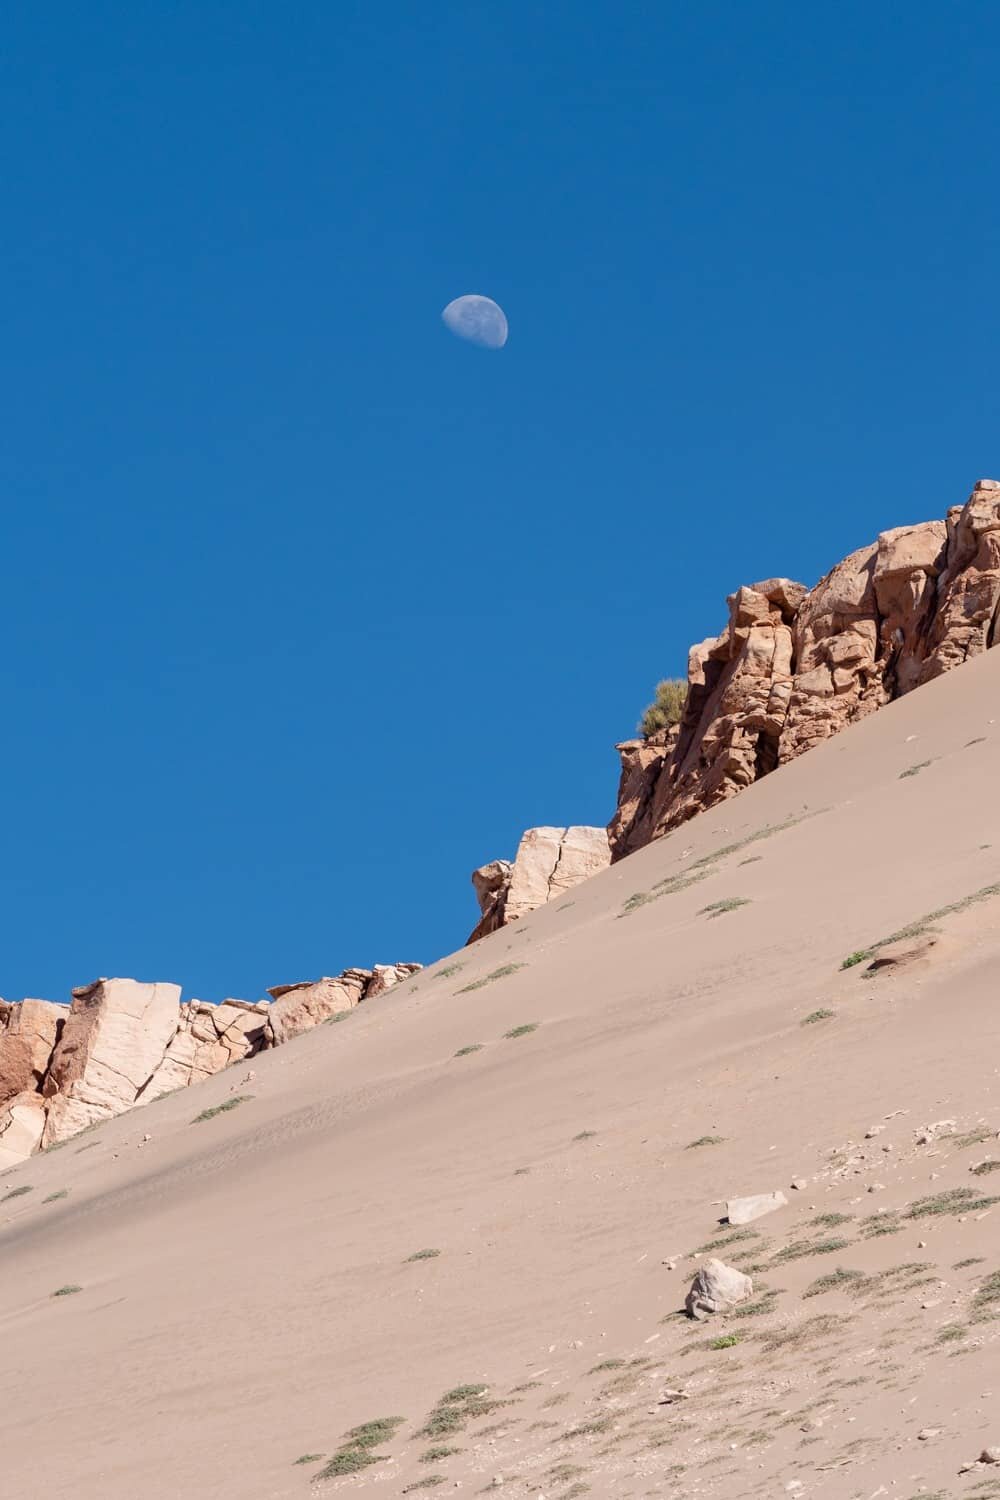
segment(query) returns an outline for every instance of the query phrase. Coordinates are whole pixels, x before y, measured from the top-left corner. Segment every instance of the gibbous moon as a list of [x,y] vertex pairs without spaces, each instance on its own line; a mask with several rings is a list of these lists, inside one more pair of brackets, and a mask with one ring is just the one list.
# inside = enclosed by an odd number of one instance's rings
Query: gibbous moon
[[506,343],[508,335],[508,324],[505,314],[498,304],[488,297],[476,294],[466,294],[451,301],[444,309],[441,315],[446,326],[459,337],[485,348],[500,349]]

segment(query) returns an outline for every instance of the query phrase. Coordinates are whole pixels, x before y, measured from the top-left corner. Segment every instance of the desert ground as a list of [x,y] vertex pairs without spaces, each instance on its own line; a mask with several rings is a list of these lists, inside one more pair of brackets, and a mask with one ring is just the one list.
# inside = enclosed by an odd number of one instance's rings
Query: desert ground
[[[377,1001],[202,1084],[105,1123],[0,1177],[0,1492],[13,1500],[320,1500],[329,1495],[491,1492],[556,1500],[572,1497],[967,1497],[1000,1496],[1000,1462],[967,1467],[1000,1441],[1000,800],[1000,652],[991,652],[907,696],[517,923],[435,964]],[[713,1254],[753,1276],[753,1298],[699,1321],[683,1311],[693,1274]],[[725,1224],[728,1198],[781,1190],[788,1204],[743,1228]]]

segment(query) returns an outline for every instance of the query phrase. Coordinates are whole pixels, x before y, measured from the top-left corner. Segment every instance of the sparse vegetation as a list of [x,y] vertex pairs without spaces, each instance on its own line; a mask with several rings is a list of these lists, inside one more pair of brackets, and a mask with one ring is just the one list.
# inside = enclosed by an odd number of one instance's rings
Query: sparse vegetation
[[828,1212],[816,1216],[809,1222],[809,1226],[820,1228],[834,1228],[846,1223],[851,1222],[852,1216],[837,1212]]
[[522,963],[516,962],[504,964],[480,979],[472,982],[461,988],[455,993],[462,994],[472,992],[500,979],[509,976],[526,966]]
[[405,1485],[402,1494],[407,1494],[437,1487],[447,1482],[447,1476],[443,1474],[432,1474]]
[[[715,1253],[713,1252],[728,1248],[737,1243],[753,1240],[758,1242],[761,1237],[758,1231],[747,1228],[740,1228],[706,1242],[698,1247],[694,1255]],[[755,1245],[752,1252],[755,1255],[759,1253],[759,1246]]]
[[405,1264],[437,1258],[441,1255],[441,1250],[434,1248],[425,1248],[415,1252],[406,1258]]
[[717,1135],[704,1135],[688,1143],[686,1150],[695,1149],[724,1143],[725,1138]]
[[621,1358],[609,1358],[602,1361],[590,1369],[586,1374],[591,1375],[618,1370],[626,1367],[626,1361]]
[[652,734],[680,723],[684,709],[688,687],[686,679],[663,679],[657,684],[653,702],[647,706],[637,727],[639,733],[645,738],[649,738]]
[[936,1338],[936,1343],[940,1344],[962,1340],[966,1335],[967,1331],[963,1325],[957,1324],[950,1324],[942,1328],[939,1332]]
[[995,1318],[1000,1314],[1000,1271],[994,1271],[982,1282],[975,1293],[972,1306],[972,1321],[980,1322]]
[[803,1293],[803,1297],[808,1298],[866,1280],[862,1272],[838,1267],[835,1271],[818,1278],[807,1287]]
[[7,1202],[25,1195],[33,1191],[32,1185],[25,1184],[17,1187],[9,1191],[0,1199],[0,1203]]
[[624,903],[621,915],[625,915],[650,902],[656,898],[650,892],[637,892],[629,896]]
[[765,1334],[763,1346],[765,1352],[774,1352],[801,1347],[818,1338],[825,1338],[841,1329],[842,1320],[834,1315],[820,1315]]
[[857,950],[841,962],[841,969],[846,969],[873,957],[878,950],[896,942],[923,935],[930,930],[935,922],[950,915],[956,914],[1000,894],[1000,883],[994,883],[983,887],[961,899],[929,913],[904,927],[878,940],[863,950]]
[[310,1465],[321,1461],[326,1455],[322,1453],[304,1454],[294,1461],[294,1465]]
[[834,1013],[830,1008],[821,1007],[807,1015],[801,1022],[803,1026],[815,1024],[834,1017]]
[[898,1212],[894,1211],[887,1211],[879,1214],[874,1214],[863,1219],[859,1227],[863,1238],[876,1238],[899,1232],[904,1227]]
[[469,1044],[458,1049],[454,1055],[455,1059],[470,1055],[483,1049],[482,1044]]
[[964,1149],[997,1137],[997,1132],[992,1126],[981,1125],[966,1133],[952,1137],[953,1143],[957,1149]]
[[69,1192],[69,1189],[62,1189],[54,1192],[48,1195],[42,1200],[43,1205],[66,1198]]
[[567,1441],[582,1437],[601,1434],[609,1431],[613,1424],[613,1419],[609,1414],[580,1422],[565,1430],[562,1435],[562,1440]]
[[736,1346],[740,1341],[740,1337],[736,1332],[715,1337],[709,1341],[708,1347],[713,1350],[720,1350]]
[[399,1427],[404,1424],[405,1418],[393,1416],[393,1417],[373,1419],[350,1430],[345,1435],[347,1440],[354,1445],[370,1448],[380,1446],[391,1439]]
[[82,1286],[75,1284],[65,1284],[50,1294],[54,1298],[69,1296],[80,1292],[83,1290]]
[[561,1463],[555,1465],[547,1471],[544,1476],[546,1482],[551,1484],[568,1483],[587,1471],[581,1466],[570,1463]]
[[956,1262],[951,1269],[956,1270],[964,1269],[975,1265],[984,1263],[984,1257],[969,1257]]
[[579,1142],[595,1138],[598,1132],[591,1130],[583,1130],[573,1137],[573,1142]]
[[849,1242],[842,1238],[834,1237],[820,1240],[792,1242],[776,1253],[773,1258],[773,1264],[779,1264],[810,1256],[834,1253],[847,1247]]
[[481,1384],[469,1384],[456,1387],[441,1397],[424,1426],[415,1436],[427,1438],[448,1436],[463,1430],[468,1422],[479,1419],[512,1404],[509,1400],[490,1398],[487,1393],[488,1388]]
[[732,1308],[728,1316],[741,1319],[763,1315],[774,1311],[776,1299],[780,1294],[778,1289],[769,1289],[760,1297],[750,1302],[745,1302]]
[[354,1445],[347,1445],[337,1450],[316,1477],[320,1480],[348,1476],[359,1472],[368,1467],[385,1461],[384,1457],[373,1453],[367,1448]]
[[376,1454],[373,1450],[389,1441],[406,1419],[400,1417],[386,1417],[373,1420],[352,1429],[346,1433],[344,1441],[316,1477],[320,1480],[345,1476],[359,1472],[368,1467],[386,1460],[383,1455]]
[[223,1113],[229,1112],[250,1099],[254,1096],[237,1094],[232,1096],[213,1107],[207,1108],[194,1118],[193,1123],[200,1123],[210,1120]]
[[981,1176],[989,1175],[1000,1170],[1000,1160],[994,1159],[987,1159],[970,1169],[973,1176]]
[[707,915],[712,919],[751,903],[748,898],[736,897],[730,897],[718,900],[700,909],[698,915]]
[[463,962],[454,962],[443,967],[434,974],[434,979],[446,979],[452,977],[461,971],[465,966]]
[[910,1219],[962,1212],[974,1206],[979,1199],[979,1195],[975,1190],[968,1188],[954,1188],[921,1198],[912,1203],[906,1211],[905,1217]]
[[899,779],[903,779],[916,776],[923,769],[924,769],[934,762],[930,759],[916,763],[899,773]]
[[618,915],[623,916],[656,899],[685,890],[713,874],[718,863],[725,858],[760,840],[769,838],[817,814],[806,812],[798,816],[791,817],[778,824],[768,825],[734,842],[719,848],[693,862],[687,869],[656,883],[650,892],[638,892],[629,897]]
[[441,1461],[462,1451],[459,1447],[450,1445],[433,1445],[420,1455],[418,1461],[422,1463],[433,1463]]
[[533,1032],[538,1029],[538,1023],[524,1023],[513,1028],[504,1033],[504,1039],[515,1039]]

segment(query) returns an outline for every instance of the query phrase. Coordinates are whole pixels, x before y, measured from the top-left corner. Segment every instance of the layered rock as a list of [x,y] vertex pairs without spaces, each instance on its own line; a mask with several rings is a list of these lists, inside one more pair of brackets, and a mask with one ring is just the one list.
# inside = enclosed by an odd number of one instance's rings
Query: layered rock
[[946,520],[894,528],[844,559],[811,590],[783,578],[742,587],[729,598],[730,621],[721,635],[691,648],[688,667],[688,695],[682,720],[675,730],[620,744],[621,774],[617,809],[607,831],[614,861],[658,837],[889,702],[994,644],[1000,593],[1000,483],[980,480],[966,504],[951,511]]
[[543,827],[530,829],[523,833],[514,862],[495,861],[473,872],[472,879],[480,905],[481,919],[467,941],[472,942],[514,921],[569,890],[608,865],[611,857],[607,831],[602,828],[572,826],[567,828]]

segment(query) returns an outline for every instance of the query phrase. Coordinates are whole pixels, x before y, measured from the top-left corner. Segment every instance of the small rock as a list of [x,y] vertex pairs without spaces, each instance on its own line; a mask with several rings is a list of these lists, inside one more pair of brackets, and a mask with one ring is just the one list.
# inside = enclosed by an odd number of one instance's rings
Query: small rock
[[867,1189],[868,1193],[873,1193],[885,1190],[885,1185],[879,1182],[876,1182],[869,1185]]
[[923,1429],[917,1434],[918,1440],[923,1441],[928,1441],[940,1435],[941,1429],[939,1428],[928,1427]]
[[783,1192],[779,1191],[754,1195],[727,1201],[727,1218],[729,1223],[735,1226],[744,1225],[783,1206],[787,1206],[788,1201]]
[[884,1125],[876,1125],[869,1128],[865,1133],[865,1139],[872,1139],[884,1131],[885,1127]]
[[808,1185],[807,1180],[799,1178],[793,1180],[790,1185],[793,1190],[804,1191]]
[[1000,1464],[1000,1445],[993,1445],[983,1449],[980,1455],[979,1462],[986,1464]]
[[917,1241],[917,1248],[927,1248],[927,1242],[923,1240]]
[[711,1313],[719,1312],[744,1301],[753,1294],[753,1283],[750,1277],[715,1258],[711,1258],[696,1272],[686,1299],[686,1308],[690,1317],[701,1320]]

